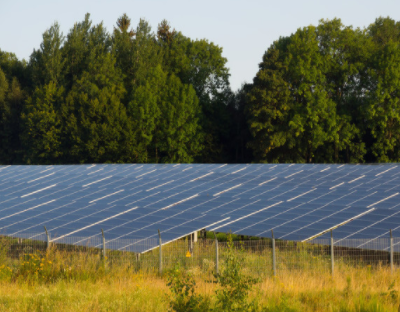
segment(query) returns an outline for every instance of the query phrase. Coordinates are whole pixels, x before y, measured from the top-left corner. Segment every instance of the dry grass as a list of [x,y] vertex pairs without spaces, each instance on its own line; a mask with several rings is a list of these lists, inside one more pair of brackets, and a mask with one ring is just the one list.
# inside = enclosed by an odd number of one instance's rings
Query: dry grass
[[259,290],[261,297],[260,303],[268,307],[274,308],[279,307],[283,310],[306,311],[397,311],[400,303],[398,295],[400,288],[396,281],[400,281],[400,275],[398,271],[394,277],[387,268],[381,268],[377,269],[372,272],[368,268],[362,269],[349,268],[345,272],[336,272],[334,279],[328,274],[322,274],[318,275],[313,272],[305,272],[298,271],[281,273],[278,277],[265,279],[259,286]]
[[134,274],[127,277],[109,276],[96,281],[64,281],[62,280],[52,284],[38,284],[30,285],[26,283],[0,283],[0,311],[110,311],[166,311],[168,305],[164,299],[167,288],[164,281],[158,278],[148,276],[144,277],[138,274]]
[[[54,250],[50,253],[37,256],[28,256],[18,259],[11,259],[0,255],[0,311],[167,311],[169,306],[168,298],[169,294],[165,276],[160,278],[155,270],[146,269],[141,271],[127,262],[115,262],[104,267],[98,254],[82,253],[70,253]],[[334,278],[332,278],[325,260],[318,265],[316,256],[311,259],[304,258],[305,265],[294,268],[281,266],[276,277],[271,277],[269,271],[262,275],[259,283],[253,289],[249,297],[257,300],[260,311],[389,311],[399,311],[400,267],[392,274],[387,266],[374,266],[366,265],[357,267],[341,262],[337,264]],[[181,261],[193,261],[188,269],[195,277],[197,285],[197,292],[205,296],[213,303],[215,290],[219,287],[213,281],[210,268],[204,265],[204,261],[182,258]],[[245,253],[245,262],[250,263],[258,258],[254,254]],[[268,262],[262,262],[259,267],[268,269]],[[267,254],[261,258],[268,259],[271,257]],[[223,269],[224,265],[223,259],[220,264]],[[284,258],[290,257],[289,252]],[[298,252],[293,257],[298,257]]]
[[[153,275],[114,270],[112,274],[106,274],[101,278],[90,280],[60,280],[50,284],[46,283],[2,282],[0,286],[0,311],[152,311],[166,311],[168,307],[167,297],[168,291],[165,279]],[[399,286],[395,283],[393,287],[389,289],[394,281],[400,281],[399,272],[393,277],[385,267],[372,272],[367,270],[355,269],[339,274],[333,279],[328,274],[317,276],[308,272],[285,272],[274,278],[267,278],[260,282],[250,296],[258,298],[259,306],[271,311],[397,311],[400,303],[398,298]],[[217,286],[202,279],[197,279],[197,291],[202,294],[211,297]]]
[[[51,284],[31,284],[20,282],[4,282],[0,284],[0,311],[167,311],[168,303],[165,299],[168,292],[164,279],[154,276],[131,273],[127,274],[114,272],[112,276],[107,275],[96,281],[65,281],[61,280]],[[370,274],[358,270],[354,270],[337,276],[332,280],[329,275],[317,276],[303,272],[289,272],[282,274],[278,277],[264,279],[254,290],[251,297],[258,297],[259,305],[273,311],[398,311],[399,301],[397,294],[399,290],[398,284],[389,290],[393,280],[400,280],[400,275],[392,276],[388,270],[383,268]],[[211,297],[216,287],[214,283],[208,283],[203,280],[197,280],[198,292]]]

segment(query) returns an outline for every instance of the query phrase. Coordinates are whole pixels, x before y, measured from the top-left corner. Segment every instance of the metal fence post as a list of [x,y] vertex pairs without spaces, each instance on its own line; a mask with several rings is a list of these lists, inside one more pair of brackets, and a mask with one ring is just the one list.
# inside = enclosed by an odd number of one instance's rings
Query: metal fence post
[[159,274],[162,275],[162,243],[160,231],[158,228],[159,242]]
[[331,230],[330,246],[331,252],[331,274],[333,278],[334,275],[334,246],[333,235],[333,231]]
[[393,275],[394,271],[394,263],[393,259],[394,261],[393,248],[393,242],[392,229],[390,229],[390,262],[391,272]]
[[273,230],[271,230],[272,236],[272,258],[273,272],[273,276],[276,276],[276,261],[275,244],[275,240]]
[[102,242],[103,248],[102,257],[105,265],[106,257],[106,246],[105,237],[103,229],[101,229],[102,235]]
[[218,276],[219,272],[219,258],[218,241],[215,233],[214,232],[215,242],[216,253],[215,258],[215,267],[216,273]]
[[45,231],[46,233],[47,241],[46,250],[49,251],[50,249],[50,243],[51,245],[50,238],[50,234],[48,232],[46,227],[44,226]]

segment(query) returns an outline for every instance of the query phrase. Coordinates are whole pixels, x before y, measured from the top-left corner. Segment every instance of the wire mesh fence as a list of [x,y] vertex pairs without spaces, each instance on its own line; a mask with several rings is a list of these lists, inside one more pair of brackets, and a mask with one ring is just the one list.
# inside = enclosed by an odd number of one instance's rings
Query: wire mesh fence
[[[170,242],[163,242],[160,249],[160,241],[156,238],[147,239],[103,241],[102,237],[68,237],[47,239],[46,234],[28,233],[22,237],[0,236],[0,262],[8,261],[13,262],[23,261],[31,255],[37,255],[43,257],[51,255],[65,267],[70,269],[78,266],[83,267],[90,264],[94,269],[104,266],[124,266],[136,271],[160,273],[173,269],[177,265],[190,271],[194,274],[212,278],[218,270],[224,270],[227,256],[230,248],[234,251],[241,260],[243,272],[256,277],[264,277],[296,271],[306,271],[311,274],[332,273],[338,274],[350,267],[367,267],[371,269],[386,266],[395,270],[400,264],[400,252],[394,252],[392,246],[400,243],[400,238],[379,238],[372,240],[352,240],[348,239],[333,241],[333,255],[330,239],[317,239],[307,242],[301,242],[280,240],[264,239],[233,241],[231,246],[226,242],[218,242],[214,239],[206,239],[202,238],[194,241],[192,236]],[[132,252],[131,245],[136,246],[140,252]]]

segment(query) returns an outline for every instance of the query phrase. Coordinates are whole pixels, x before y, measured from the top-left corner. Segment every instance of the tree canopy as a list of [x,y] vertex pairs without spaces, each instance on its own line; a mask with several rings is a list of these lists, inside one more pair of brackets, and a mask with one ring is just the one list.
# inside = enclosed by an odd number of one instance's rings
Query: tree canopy
[[259,70],[247,95],[247,119],[253,138],[249,143],[256,161],[279,162],[386,162],[399,160],[399,113],[400,109],[398,87],[399,63],[399,24],[388,18],[379,18],[366,29],[362,30],[344,26],[339,19],[329,20],[321,20],[317,27],[309,26],[298,30],[289,37],[280,38],[267,50],[259,66]]
[[162,20],[154,31],[145,19],[140,19],[135,27],[127,13],[118,18],[110,34],[102,23],[93,25],[88,13],[83,20],[76,23],[64,36],[57,21],[45,31],[38,49],[33,50],[28,62],[19,60],[13,53],[0,50],[0,164],[44,164],[126,162],[160,163],[183,162],[285,162],[312,163],[399,162],[400,155],[400,23],[388,17],[379,17],[368,27],[361,29],[343,25],[340,19],[321,20],[318,25],[299,28],[290,36],[278,38],[265,52],[253,81],[233,92],[229,84],[229,71],[222,47],[204,38],[193,40],[171,26],[167,20]]

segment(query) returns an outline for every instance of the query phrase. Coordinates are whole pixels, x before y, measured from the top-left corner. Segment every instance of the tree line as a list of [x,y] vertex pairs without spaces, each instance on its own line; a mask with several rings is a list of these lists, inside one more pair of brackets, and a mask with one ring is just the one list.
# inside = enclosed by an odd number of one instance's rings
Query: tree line
[[154,33],[147,21],[141,19],[136,27],[132,27],[130,18],[125,14],[118,19],[111,35],[101,23],[93,26],[88,13],[82,21],[75,24],[64,37],[57,22],[44,32],[40,48],[33,51],[28,62],[18,60],[14,53],[0,51],[0,164],[50,164],[124,162],[159,163],[186,162],[319,162],[323,163],[396,162],[400,160],[400,23],[388,18],[379,18],[367,28],[361,29],[343,25],[339,19],[321,20],[318,26],[310,26],[299,29],[290,36],[278,38],[265,52],[253,83],[245,84],[235,92],[231,90],[226,58],[222,57],[222,48],[207,40],[192,40],[170,26],[166,20],[161,21]]

